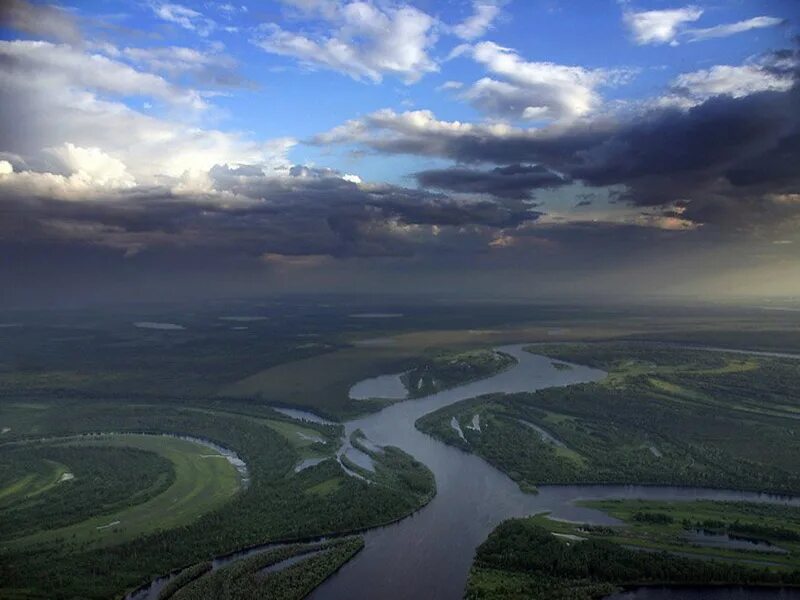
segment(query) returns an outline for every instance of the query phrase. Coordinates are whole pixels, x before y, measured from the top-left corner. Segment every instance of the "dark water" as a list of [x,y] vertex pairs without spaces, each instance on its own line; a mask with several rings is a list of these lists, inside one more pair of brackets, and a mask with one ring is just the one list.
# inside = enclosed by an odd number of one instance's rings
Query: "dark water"
[[713,499],[780,502],[786,499],[754,493],[686,488],[627,486],[542,486],[539,495],[523,494],[513,481],[480,458],[441,443],[415,429],[414,422],[421,416],[458,401],[493,392],[517,392],[598,380],[606,375],[601,371],[576,365],[570,370],[556,369],[549,359],[524,352],[521,345],[499,348],[518,359],[518,365],[493,377],[417,400],[410,400],[392,405],[379,412],[346,423],[346,440],[354,429],[360,429],[376,444],[398,446],[428,466],[435,473],[437,494],[430,504],[414,515],[394,525],[373,530],[365,535],[365,549],[311,595],[313,599],[451,599],[461,598],[475,549],[503,519],[548,511],[558,518],[601,524],[616,524],[616,520],[601,512],[573,505],[575,500],[593,498],[633,498],[667,500]]
[[703,587],[660,587],[643,587],[611,595],[605,600],[800,600],[800,589],[784,588],[763,588],[743,586]]

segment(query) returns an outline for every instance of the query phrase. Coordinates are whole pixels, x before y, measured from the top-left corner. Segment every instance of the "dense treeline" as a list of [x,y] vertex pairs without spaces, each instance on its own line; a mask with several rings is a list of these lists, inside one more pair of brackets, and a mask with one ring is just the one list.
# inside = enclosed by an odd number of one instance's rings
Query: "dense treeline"
[[[534,347],[555,357],[612,369],[610,378],[602,382],[547,389],[531,393],[489,396],[445,407],[418,420],[418,428],[450,444],[478,454],[523,485],[575,483],[628,483],[722,487],[800,494],[800,439],[795,435],[796,421],[773,415],[773,405],[798,403],[796,389],[800,389],[800,368],[789,369],[781,359],[763,358],[756,360],[739,356],[637,344],[583,344]],[[706,393],[702,385],[729,379],[742,389],[740,395],[729,394],[717,383],[714,393]],[[751,391],[748,410],[741,410],[746,378]],[[480,415],[480,431],[468,426],[475,413]],[[453,417],[460,423],[464,439],[450,426]],[[783,377],[776,383],[769,377],[778,369]],[[769,403],[757,399],[770,396]]]
[[212,562],[207,561],[193,565],[182,570],[174,577],[167,582],[158,595],[158,600],[167,600],[171,598],[180,590],[192,582],[209,572],[213,566]]
[[[293,545],[268,551],[241,560],[195,579],[172,596],[176,600],[256,600],[264,598],[278,598],[282,600],[301,600],[364,547],[360,536],[313,545]],[[282,566],[283,561],[294,563]],[[270,567],[270,572],[264,572]]]
[[424,359],[411,369],[402,375],[403,382],[409,392],[409,397],[414,398],[422,397],[476,380],[486,378],[512,366],[516,362],[514,358],[508,354],[491,350],[477,350],[468,352],[443,352]]
[[299,600],[306,597],[309,593],[339,569],[364,547],[363,539],[359,537],[341,543],[324,552],[288,568],[266,576],[260,588],[267,593],[251,596],[251,600],[255,600],[265,597],[277,598],[289,600]]
[[356,448],[371,458],[375,467],[374,473],[358,466],[344,456],[341,458],[347,462],[349,467],[368,479],[376,482],[389,489],[395,489],[400,493],[406,493],[411,492],[417,496],[421,507],[433,498],[436,492],[436,485],[434,476],[428,467],[400,449],[393,446],[386,446],[377,448],[365,443],[365,436],[361,430],[356,430],[351,436],[351,444]]
[[20,498],[14,495],[0,499],[0,540],[15,538],[43,529],[52,529],[79,522],[91,516],[106,514],[143,502],[167,489],[176,480],[173,465],[168,459],[153,453],[132,448],[80,446],[57,444],[48,444],[36,447],[0,447],[0,489],[14,480],[22,480],[34,473],[42,477],[51,476],[55,465],[64,465],[66,469],[52,484]]
[[777,584],[800,585],[800,572],[768,571],[724,562],[693,560],[666,553],[635,551],[605,540],[566,542],[553,536],[548,530],[524,519],[514,519],[502,523],[478,549],[470,576],[466,595],[468,599],[489,598],[506,599],[519,598],[538,599],[565,598],[584,599],[599,598],[624,585],[678,584]]
[[[29,598],[109,598],[176,568],[208,559],[213,556],[274,540],[305,539],[327,534],[359,530],[399,518],[419,508],[429,497],[420,494],[419,482],[405,472],[394,478],[392,487],[367,483],[345,475],[337,463],[329,460],[295,474],[293,469],[300,456],[284,437],[256,419],[241,415],[176,406],[114,406],[86,404],[52,417],[43,417],[38,426],[40,435],[59,436],[101,431],[184,434],[207,439],[234,450],[248,463],[252,484],[219,510],[206,514],[190,525],[149,535],[127,543],[100,549],[64,540],[30,552],[0,553],[0,580],[6,590],[25,589]],[[390,472],[396,456],[389,450],[386,467]]]
[[650,512],[638,511],[632,515],[633,521],[644,523],[659,524],[669,524],[674,522],[674,518],[667,514],[658,512]]

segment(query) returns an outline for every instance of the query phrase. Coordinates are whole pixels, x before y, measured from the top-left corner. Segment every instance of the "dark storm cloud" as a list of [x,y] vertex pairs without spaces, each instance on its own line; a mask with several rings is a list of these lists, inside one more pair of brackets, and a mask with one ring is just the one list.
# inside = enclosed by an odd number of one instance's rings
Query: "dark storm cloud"
[[165,188],[136,188],[78,202],[7,192],[3,199],[5,219],[0,222],[0,238],[22,242],[58,241],[116,248],[134,253],[154,247],[213,248],[255,257],[267,253],[287,255],[372,256],[407,256],[457,245],[456,237],[444,229],[459,229],[459,235],[488,239],[495,230],[537,220],[539,214],[518,203],[459,201],[440,194],[392,186],[365,186],[342,179],[335,171],[293,166],[288,177],[266,177],[259,168],[248,166],[216,166],[210,172],[215,184],[214,191],[206,194],[176,194]]
[[0,5],[0,26],[6,27],[48,39],[54,39],[75,44],[82,42],[81,34],[74,17],[66,10],[47,4],[36,4],[21,0],[1,0]]
[[[686,111],[676,109],[662,110],[617,129],[592,145],[561,159],[566,169],[577,178],[594,185],[629,184],[633,189],[633,198],[639,204],[655,204],[675,200],[675,192],[689,192],[699,186],[709,186],[720,177],[735,186],[745,181],[733,182],[731,174],[766,157],[777,150],[798,133],[800,96],[796,90],[791,92],[765,92],[740,98],[722,96],[716,97]],[[663,189],[652,189],[654,183],[663,184]],[[664,194],[674,196],[665,200]],[[650,189],[643,189],[642,182]]]
[[[479,126],[466,127],[437,122],[431,115],[413,119],[387,112],[377,113],[314,140],[318,143],[359,142],[381,153],[406,153],[449,158],[462,163],[536,163],[543,172],[553,171],[591,187],[625,186],[621,199],[637,206],[666,206],[686,200],[684,217],[702,223],[747,227],[748,220],[762,225],[795,217],[800,208],[777,197],[800,192],[800,90],[797,83],[800,58],[797,50],[785,50],[762,58],[758,65],[764,72],[780,75],[793,88],[749,93],[736,87],[746,85],[732,78],[730,92],[707,98],[688,108],[678,101],[615,118],[605,117],[537,130],[501,129]],[[459,191],[480,191],[519,198],[525,185],[514,186],[514,176],[506,177],[499,170],[479,171],[461,167],[420,173],[416,176],[423,186]]]
[[514,164],[502,167],[497,167],[487,171],[460,167],[454,168],[430,170],[419,172],[414,175],[419,184],[426,187],[462,193],[472,193],[489,194],[499,198],[520,199],[528,199],[532,197],[532,191],[536,189],[551,188],[566,184],[570,181],[539,165]]

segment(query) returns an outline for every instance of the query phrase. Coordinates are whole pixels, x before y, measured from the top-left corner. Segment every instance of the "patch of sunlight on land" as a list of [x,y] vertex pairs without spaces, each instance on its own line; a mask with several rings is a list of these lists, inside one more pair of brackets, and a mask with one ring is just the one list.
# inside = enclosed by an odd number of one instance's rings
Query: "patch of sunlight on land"
[[305,427],[284,421],[272,420],[264,420],[263,423],[286,438],[291,445],[296,448],[306,448],[316,443],[325,443],[325,439],[319,432],[314,429]]
[[71,475],[67,466],[51,460],[43,460],[42,462],[47,465],[47,473],[33,473],[13,482],[0,490],[0,503],[4,504],[16,502],[22,499],[30,498],[43,493],[54,487],[63,480],[65,475]]
[[[92,547],[98,547],[118,544],[159,530],[175,528],[190,523],[200,516],[221,506],[236,494],[240,487],[240,478],[235,468],[226,460],[212,460],[222,455],[205,446],[190,441],[164,436],[153,436],[129,434],[121,434],[74,443],[83,445],[102,446],[126,446],[157,453],[171,461],[175,470],[176,478],[172,485],[160,494],[140,504],[111,513],[96,516],[76,524],[52,530],[44,531],[7,542],[6,547],[18,551],[42,542],[52,542],[59,539],[75,543],[85,543]],[[58,474],[59,479],[65,469]]]
[[[758,360],[751,358],[742,359],[736,358],[726,360],[725,364],[716,368],[694,368],[683,365],[679,366],[661,366],[651,362],[634,360],[627,360],[617,365],[614,369],[610,371],[605,381],[608,385],[617,386],[624,385],[628,378],[644,375],[663,375],[663,376],[684,374],[695,375],[721,375],[756,370],[759,366]],[[664,381],[655,377],[651,377],[649,382],[663,392],[691,399],[708,400],[705,396],[676,384]]]
[[657,390],[676,397],[700,401],[708,401],[709,399],[706,395],[678,384],[653,377],[649,377],[648,380],[649,384]]
[[555,454],[560,457],[565,458],[574,462],[578,465],[582,467],[586,465],[586,459],[582,455],[566,446],[559,447],[554,447]]

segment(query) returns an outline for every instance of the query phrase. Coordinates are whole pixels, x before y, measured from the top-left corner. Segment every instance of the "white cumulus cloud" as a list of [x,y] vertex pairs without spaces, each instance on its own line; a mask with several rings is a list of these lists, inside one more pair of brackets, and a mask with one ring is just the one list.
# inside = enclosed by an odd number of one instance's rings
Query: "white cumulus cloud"
[[[287,168],[286,152],[295,143],[291,138],[257,141],[242,133],[201,127],[195,117],[186,121],[146,114],[131,107],[125,100],[133,95],[162,100],[172,107],[193,109],[206,106],[197,92],[174,85],[160,76],[133,68],[129,65],[67,46],[41,42],[0,42],[0,104],[3,108],[0,124],[0,146],[14,169],[11,175],[18,185],[23,181],[53,190],[55,197],[90,188],[127,187],[134,184],[175,186],[182,185],[184,189],[199,187],[208,171],[216,164],[257,164],[274,171]],[[61,187],[65,194],[56,193]]]
[[473,5],[473,14],[457,25],[452,28],[453,33],[459,38],[470,41],[483,36],[492,25],[494,21],[500,13],[500,5],[496,2],[481,0],[474,0]]
[[151,7],[156,16],[163,20],[173,23],[185,29],[195,32],[199,35],[204,37],[210,34],[216,27],[216,22],[199,12],[193,9],[183,5],[174,3],[153,3]]
[[687,23],[696,21],[703,15],[703,10],[695,6],[687,6],[679,9],[656,10],[637,12],[628,10],[623,15],[623,21],[633,36],[635,42],[640,45],[669,43],[674,41],[681,27]]
[[262,35],[255,40],[256,44],[268,52],[295,58],[305,65],[330,69],[346,74],[355,79],[380,82],[385,74],[396,75],[408,83],[415,82],[426,73],[436,71],[438,67],[428,52],[436,41],[435,28],[437,21],[430,15],[412,6],[380,7],[370,2],[362,1],[349,2],[341,5],[321,1],[296,2],[292,3],[322,21],[328,29],[328,33],[312,34],[285,30],[276,24],[262,26]]
[[127,96],[140,95],[149,96],[176,105],[197,109],[206,108],[206,103],[198,91],[175,85],[158,75],[138,70],[126,64],[99,54],[92,54],[68,45],[39,41],[17,41],[0,41],[0,56],[6,63],[3,76],[8,79],[13,79],[24,85],[48,82],[51,86],[64,89],[83,89]]
[[487,68],[492,74],[503,77],[502,81],[487,77],[480,79],[464,93],[464,97],[481,110],[492,116],[531,119],[570,119],[587,115],[599,105],[600,99],[597,88],[605,84],[613,83],[621,78],[622,72],[563,65],[548,62],[526,61],[514,51],[491,42],[480,42],[471,49],[472,58]]
[[759,16],[753,18],[733,23],[719,25],[707,28],[697,29],[687,29],[684,34],[690,42],[694,42],[717,38],[722,38],[752,30],[773,27],[782,24],[785,20],[767,16]]
[[793,78],[788,74],[774,73],[755,64],[736,65],[719,65],[706,69],[680,75],[671,83],[674,91],[689,97],[694,102],[701,102],[713,96],[726,95],[737,98],[764,91],[776,91],[781,92],[788,91],[794,84]]

